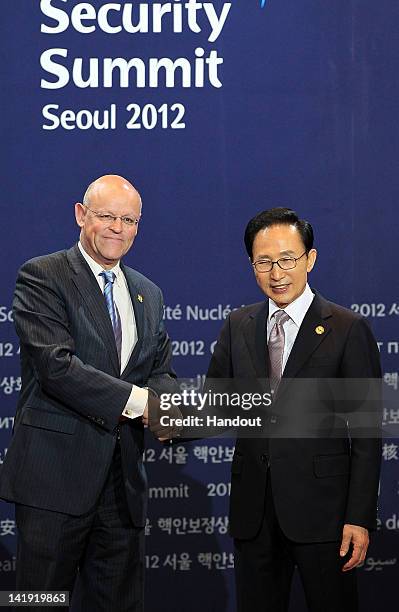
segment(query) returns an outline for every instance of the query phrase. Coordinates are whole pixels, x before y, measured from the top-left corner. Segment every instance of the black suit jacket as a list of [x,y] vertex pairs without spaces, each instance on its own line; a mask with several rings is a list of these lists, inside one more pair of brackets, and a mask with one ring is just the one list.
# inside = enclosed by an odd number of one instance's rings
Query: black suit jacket
[[[160,289],[144,276],[130,268],[122,266],[128,285],[136,319],[138,340],[125,370],[120,374],[117,352],[111,322],[103,295],[93,273],[75,245],[72,249],[33,259],[23,265],[18,276],[13,306],[14,319],[21,349],[22,388],[15,418],[14,434],[0,474],[0,496],[7,500],[35,507],[78,515],[88,512],[97,500],[107,477],[115,446],[119,418],[129,397],[133,384],[152,387],[156,392],[175,391],[175,375],[171,368],[170,342],[162,321],[163,303]],[[146,477],[142,462],[143,444],[143,426],[139,418],[120,425],[121,447],[128,504],[135,525],[144,525],[146,510]]]
[[[230,532],[236,538],[250,538],[255,536],[260,527],[264,511],[266,482],[269,466],[274,501],[279,522],[287,537],[297,542],[310,542],[340,540],[344,522],[374,529],[376,522],[377,496],[381,454],[381,442],[378,433],[381,406],[374,386],[369,379],[376,379],[378,388],[381,374],[378,348],[366,321],[349,310],[327,301],[316,294],[301,326],[287,362],[277,394],[267,415],[265,437],[255,439],[241,438],[237,440],[232,467],[232,483],[230,503]],[[207,379],[226,379],[254,381],[253,391],[268,389],[268,357],[266,331],[268,312],[268,301],[234,310],[224,324],[209,367]],[[364,427],[364,418],[371,424],[369,432]],[[371,394],[373,401],[364,401]]]

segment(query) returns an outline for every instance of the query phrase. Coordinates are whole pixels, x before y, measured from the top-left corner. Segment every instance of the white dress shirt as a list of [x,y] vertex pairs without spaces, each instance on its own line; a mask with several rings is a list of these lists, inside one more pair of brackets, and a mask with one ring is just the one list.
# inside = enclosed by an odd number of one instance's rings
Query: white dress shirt
[[[121,362],[120,371],[122,373],[126,366],[137,341],[138,337],[137,329],[133,307],[126,279],[122,271],[119,262],[109,271],[115,273],[115,279],[113,285],[113,297],[120,316],[122,332]],[[121,415],[131,418],[142,417],[148,398],[148,390],[134,385],[133,385],[131,393],[124,409]],[[99,285],[100,289],[104,294],[104,278],[100,274],[105,270],[90,256],[86,252],[79,240],[78,246],[83,256],[90,268]]]
[[283,355],[282,370],[284,373],[284,369],[298,333],[299,329],[308,310],[314,298],[314,295],[307,283],[302,294],[286,307],[283,309],[276,305],[274,301],[269,298],[269,312],[267,324],[267,341],[269,341],[270,333],[275,323],[274,313],[279,310],[284,310],[290,317],[283,325],[285,336]]

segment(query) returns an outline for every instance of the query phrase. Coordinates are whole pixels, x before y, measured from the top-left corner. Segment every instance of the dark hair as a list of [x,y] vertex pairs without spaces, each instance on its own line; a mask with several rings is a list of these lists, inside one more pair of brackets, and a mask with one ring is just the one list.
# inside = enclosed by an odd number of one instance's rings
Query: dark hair
[[294,225],[298,231],[300,235],[307,253],[313,248],[314,236],[311,224],[305,220],[299,219],[295,211],[282,207],[276,207],[259,213],[248,222],[244,236],[245,247],[250,258],[252,261],[252,252],[254,240],[258,232],[266,228],[276,225]]

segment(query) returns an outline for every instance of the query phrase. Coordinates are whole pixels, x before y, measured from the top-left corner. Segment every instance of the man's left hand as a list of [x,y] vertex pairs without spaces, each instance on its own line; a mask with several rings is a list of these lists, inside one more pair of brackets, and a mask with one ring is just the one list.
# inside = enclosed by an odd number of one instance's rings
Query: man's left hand
[[367,529],[363,527],[350,524],[345,524],[343,530],[343,534],[340,552],[341,557],[345,556],[348,552],[350,545],[352,544],[353,548],[351,557],[345,565],[343,566],[342,571],[348,571],[363,563],[365,559],[369,543],[369,534]]

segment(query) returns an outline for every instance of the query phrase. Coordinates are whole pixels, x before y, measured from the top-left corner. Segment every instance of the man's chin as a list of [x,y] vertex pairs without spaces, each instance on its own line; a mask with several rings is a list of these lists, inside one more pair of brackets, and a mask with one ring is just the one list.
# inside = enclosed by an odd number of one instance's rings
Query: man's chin
[[104,251],[99,254],[101,258],[105,265],[107,265],[111,266],[116,265],[123,255],[124,254],[122,250],[121,249],[115,250],[117,249],[113,250],[108,250],[104,252]]
[[288,289],[284,291],[274,291],[270,288],[266,295],[272,300],[273,300],[275,304],[281,308],[283,308],[287,306],[292,300],[292,296],[290,296],[290,292],[289,289]]

